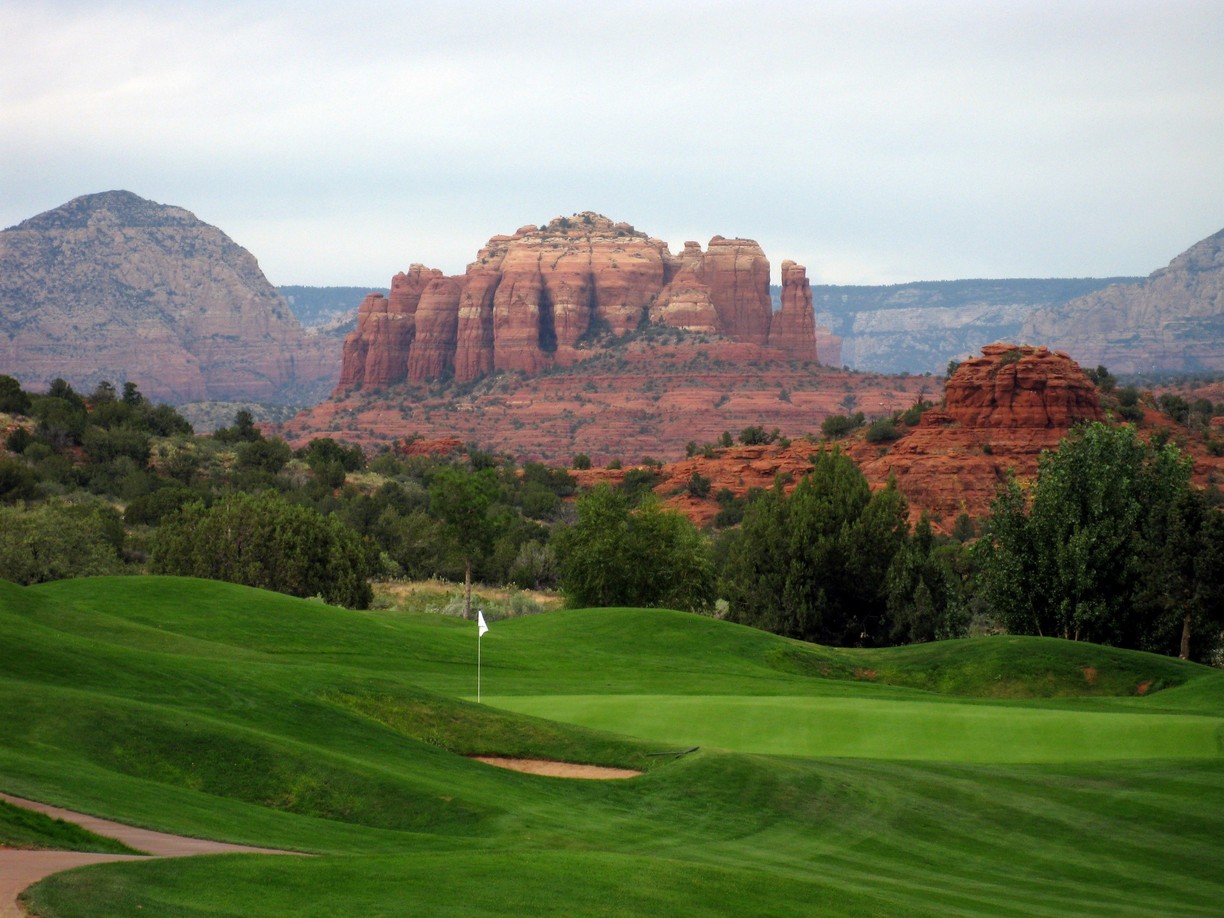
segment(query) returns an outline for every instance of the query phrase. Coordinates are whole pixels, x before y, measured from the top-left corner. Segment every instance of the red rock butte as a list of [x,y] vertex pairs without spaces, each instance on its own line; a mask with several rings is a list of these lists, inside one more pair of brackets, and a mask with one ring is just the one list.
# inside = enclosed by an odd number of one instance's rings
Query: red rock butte
[[780,359],[817,360],[816,329],[806,268],[789,261],[782,263],[782,309],[774,313],[770,295],[770,265],[758,242],[715,236],[704,251],[697,242],[686,242],[683,251],[673,256],[666,243],[601,215],[587,212],[492,237],[463,275],[451,277],[417,263],[392,279],[389,297],[371,292],[359,307],[357,328],[344,342],[342,371],[336,393],[451,377],[463,383],[500,370],[533,373],[581,360],[584,344],[600,332],[623,336],[645,321],[692,331],[713,333],[776,350]]
[[910,502],[913,515],[925,510],[934,518],[937,528],[948,529],[962,512],[976,518],[986,514],[999,486],[1010,473],[1024,478],[1035,475],[1040,452],[1055,447],[1075,424],[1105,419],[1094,384],[1070,356],[1041,347],[996,343],[982,348],[983,356],[963,361],[946,383],[944,408],[923,413],[919,426],[884,451],[863,441],[850,450],[871,482],[880,487],[891,475]]

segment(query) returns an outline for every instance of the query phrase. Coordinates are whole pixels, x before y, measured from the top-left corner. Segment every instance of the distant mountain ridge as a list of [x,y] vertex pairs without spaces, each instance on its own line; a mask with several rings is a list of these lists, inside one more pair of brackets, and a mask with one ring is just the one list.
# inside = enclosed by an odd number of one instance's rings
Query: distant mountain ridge
[[[354,286],[324,286],[280,285],[277,289],[286,300],[298,321],[307,329],[315,328],[332,333],[341,326],[355,326],[355,317],[357,309],[368,293],[375,292],[387,296],[389,288],[374,285],[362,287]],[[353,329],[348,327],[340,337]]]
[[975,355],[982,346],[999,340],[1017,340],[1028,316],[1039,309],[1059,305],[1112,284],[1134,282],[1140,278],[1027,279],[972,279],[945,281],[924,281],[884,286],[811,285],[818,324],[828,326],[842,340],[841,361],[852,369],[889,373],[943,372],[949,360]]
[[302,403],[322,398],[339,373],[339,348],[334,340],[306,334],[283,298],[267,280],[254,257],[217,228],[204,223],[187,210],[143,199],[130,191],[110,191],[80,197],[0,232],[0,370],[37,389],[62,376],[75,386],[89,388],[104,378],[116,384],[135,381],[147,396],[177,403],[210,399],[243,399]]
[[1192,246],[1146,278],[1111,286],[1065,303],[1037,311],[1026,319],[1021,335],[1029,340],[1040,340],[1064,350],[1086,365],[1101,364],[1122,373],[1224,371],[1224,229]]

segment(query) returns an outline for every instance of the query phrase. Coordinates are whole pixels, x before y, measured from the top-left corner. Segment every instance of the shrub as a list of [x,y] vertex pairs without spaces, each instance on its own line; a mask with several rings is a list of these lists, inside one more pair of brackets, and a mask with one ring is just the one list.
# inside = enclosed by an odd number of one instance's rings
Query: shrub
[[895,422],[890,418],[881,418],[869,425],[866,432],[866,439],[872,443],[888,442],[897,439],[900,435],[896,428]]
[[689,480],[686,487],[687,493],[694,498],[703,499],[709,495],[712,483],[710,479],[702,475],[695,470]]

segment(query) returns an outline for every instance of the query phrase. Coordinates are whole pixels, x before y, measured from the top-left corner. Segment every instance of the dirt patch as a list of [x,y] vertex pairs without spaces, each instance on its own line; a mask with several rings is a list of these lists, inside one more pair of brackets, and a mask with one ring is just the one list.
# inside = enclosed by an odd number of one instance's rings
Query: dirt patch
[[490,756],[471,756],[474,760],[498,767],[532,774],[556,777],[592,779],[625,779],[642,775],[641,771],[538,759],[496,757]]
[[1097,669],[1092,666],[1085,666],[1083,669],[1083,674],[1086,682],[1090,685],[1095,684],[1099,674]]
[[1136,687],[1136,694],[1142,696],[1147,694],[1152,684],[1151,680],[1146,680],[1139,683]]

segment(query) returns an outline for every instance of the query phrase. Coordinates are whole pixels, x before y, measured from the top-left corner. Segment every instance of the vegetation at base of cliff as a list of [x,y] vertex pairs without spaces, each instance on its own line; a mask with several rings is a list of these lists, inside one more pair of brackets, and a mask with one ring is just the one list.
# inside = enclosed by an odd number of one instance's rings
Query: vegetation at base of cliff
[[[172,408],[150,405],[131,383],[119,394],[106,384],[84,397],[62,381],[40,396],[0,377],[0,401],[11,419],[0,459],[0,578],[22,583],[148,570],[228,580],[362,609],[371,603],[370,579],[449,580],[560,590],[571,605],[670,606],[712,614],[806,640],[842,646],[884,646],[1003,631],[1055,634],[1207,660],[1218,656],[1222,608],[1220,560],[1205,547],[1221,542],[1212,494],[1191,489],[1178,450],[1160,440],[1096,454],[1074,473],[1060,471],[1100,432],[1076,433],[1067,448],[1046,458],[1032,494],[1008,487],[988,520],[958,520],[951,538],[935,534],[926,519],[910,530],[904,498],[891,486],[873,495],[855,464],[835,450],[811,455],[812,470],[788,495],[789,479],[766,491],[714,493],[720,509],[708,533],[658,504],[653,491],[663,480],[650,456],[616,476],[618,484],[581,494],[570,472],[458,445],[448,456],[414,455],[388,450],[369,456],[356,446],[323,437],[298,450],[262,433],[247,411],[209,437],[195,437]],[[872,422],[868,440],[897,436],[935,406],[920,395],[910,408]],[[741,445],[786,443],[778,431],[755,425],[739,431]],[[1102,366],[1094,377],[1120,408],[1132,402]],[[689,455],[714,455],[736,442],[729,430],[716,443],[687,445]],[[694,473],[680,490],[699,499],[711,495],[710,479]],[[821,431],[829,440],[867,421],[857,412]],[[1124,496],[1115,482],[1141,488]],[[1155,456],[1164,472],[1147,474]]]
[[1224,623],[1224,515],[1209,506],[1203,493],[1189,487],[1190,463],[1171,443],[1158,446],[1140,440],[1132,426],[1114,427],[1097,423],[1074,429],[1057,451],[1041,455],[1037,478],[1029,495],[1011,480],[994,503],[989,540],[982,543],[984,598],[1011,633],[1048,635],[1166,653],[1175,641],[1182,657],[1198,659],[1215,646]]

